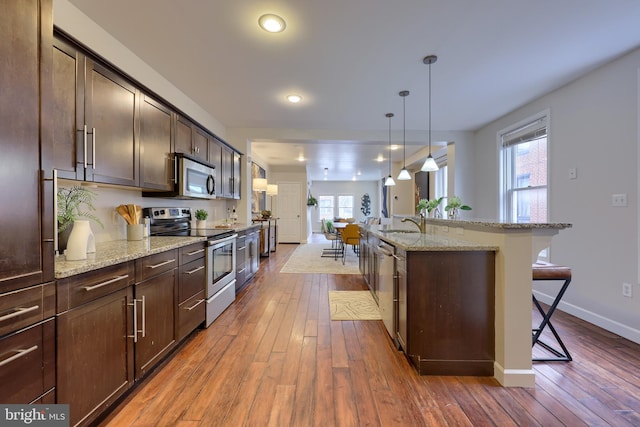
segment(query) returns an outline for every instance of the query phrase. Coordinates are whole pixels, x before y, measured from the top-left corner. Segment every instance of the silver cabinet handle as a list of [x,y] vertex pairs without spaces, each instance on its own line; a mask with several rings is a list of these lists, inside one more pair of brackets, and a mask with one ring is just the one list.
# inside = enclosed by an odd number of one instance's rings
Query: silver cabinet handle
[[246,266],[245,268],[242,268],[242,269],[237,272],[240,273],[241,273],[245,271],[246,270]]
[[199,305],[205,301],[204,299],[200,299],[202,300],[198,300],[198,302],[192,306],[187,308],[183,308],[187,311],[190,311],[194,309]]
[[137,344],[137,332],[138,334],[137,325],[137,300],[133,298],[132,303],[128,304],[128,305],[133,307],[133,335],[129,336],[127,336],[133,338],[135,344],[136,342]]
[[198,250],[187,253],[186,255],[191,256],[205,251],[204,247],[203,249]]
[[202,266],[198,267],[193,270],[185,272],[186,274],[190,275],[205,268],[205,266]]
[[118,281],[129,277],[128,274],[126,275],[118,276],[114,278],[98,284],[96,285],[84,287],[85,291],[89,291],[103,287]]
[[146,267],[149,268],[154,269],[171,263],[175,262],[175,259],[171,259],[161,263],[149,266]]
[[37,310],[41,307],[37,305],[25,308],[19,307],[21,308],[15,308],[15,311],[9,314],[0,317],[0,322],[3,321],[8,320],[21,315],[32,311]]
[[86,169],[88,165],[87,164],[87,128],[86,123],[83,128],[83,135],[84,155],[84,168]]
[[20,358],[38,349],[38,345],[35,345],[27,349],[20,350],[16,350],[17,352],[18,353],[0,362],[0,367],[4,366],[10,363],[15,360]]
[[237,248],[237,251],[244,250],[246,249],[246,246],[242,246],[242,247]]
[[93,136],[92,141],[93,139],[93,148],[92,152],[93,158],[92,157],[93,164],[93,168],[95,171],[96,167],[96,129],[94,128],[92,128]]
[[144,338],[146,334],[146,302],[145,297],[146,296],[142,295],[142,328],[141,333],[142,331],[142,337]]

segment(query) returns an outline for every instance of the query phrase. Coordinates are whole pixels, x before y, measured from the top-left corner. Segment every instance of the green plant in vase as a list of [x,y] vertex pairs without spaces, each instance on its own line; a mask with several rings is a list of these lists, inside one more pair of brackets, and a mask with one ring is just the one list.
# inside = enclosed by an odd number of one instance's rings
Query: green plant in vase
[[460,210],[468,211],[473,209],[469,206],[462,203],[461,197],[454,196],[449,198],[446,206],[445,207],[445,211],[447,212],[450,219],[459,219]]
[[195,213],[195,216],[197,220],[206,220],[208,216],[208,212],[206,210],[202,209],[198,209]]
[[74,186],[70,188],[59,188],[57,192],[57,199],[56,204],[57,208],[58,240],[58,248],[61,253],[66,249],[67,241],[73,225],[74,221],[81,219],[93,220],[103,228],[105,228],[98,217],[93,212],[97,210],[93,205],[96,193],[84,187],[78,186]]

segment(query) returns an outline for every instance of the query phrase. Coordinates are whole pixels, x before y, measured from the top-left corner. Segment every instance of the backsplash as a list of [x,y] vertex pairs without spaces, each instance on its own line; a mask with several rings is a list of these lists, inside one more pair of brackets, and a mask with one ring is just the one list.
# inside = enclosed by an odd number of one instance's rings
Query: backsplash
[[[141,191],[130,189],[123,189],[107,187],[87,187],[96,194],[94,205],[96,209],[95,215],[103,222],[104,228],[93,221],[89,221],[97,243],[101,242],[126,239],[126,221],[114,210],[119,204],[135,204],[144,207],[190,207],[194,211],[198,209],[206,209],[209,214],[208,220],[213,224],[221,224],[227,216],[227,208],[231,208],[237,204],[237,200],[185,200],[166,198],[158,198],[142,197]],[[68,188],[80,184],[73,181],[63,181],[58,184],[59,188]]]

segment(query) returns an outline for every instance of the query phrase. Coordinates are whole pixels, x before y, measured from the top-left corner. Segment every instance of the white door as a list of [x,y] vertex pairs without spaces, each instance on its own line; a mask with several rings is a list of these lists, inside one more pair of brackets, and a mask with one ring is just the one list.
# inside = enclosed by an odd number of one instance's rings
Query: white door
[[301,243],[301,231],[302,223],[301,206],[302,202],[301,197],[301,183],[285,182],[280,181],[278,184],[277,204],[278,208],[278,241],[284,243]]

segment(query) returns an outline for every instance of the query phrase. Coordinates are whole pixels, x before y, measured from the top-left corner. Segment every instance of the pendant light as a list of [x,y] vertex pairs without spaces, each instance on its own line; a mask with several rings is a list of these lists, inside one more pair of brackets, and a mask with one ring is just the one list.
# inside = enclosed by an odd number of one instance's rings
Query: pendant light
[[410,92],[406,90],[399,92],[399,94],[403,100],[403,167],[400,172],[397,178],[399,180],[410,180],[411,176],[406,167],[406,117],[405,104],[406,96],[408,96]]
[[389,132],[388,153],[388,160],[389,174],[386,180],[384,185],[387,186],[395,186],[395,182],[392,177],[391,174],[391,118],[395,115],[392,113],[388,113],[385,115],[389,120]]
[[429,154],[422,167],[420,171],[426,171],[428,172],[437,171],[439,168],[437,164],[433,158],[431,152],[431,65],[437,61],[437,55],[430,55],[423,58],[423,63],[429,65],[429,77],[428,86],[429,90],[428,95],[429,110],[428,117],[428,134]]

